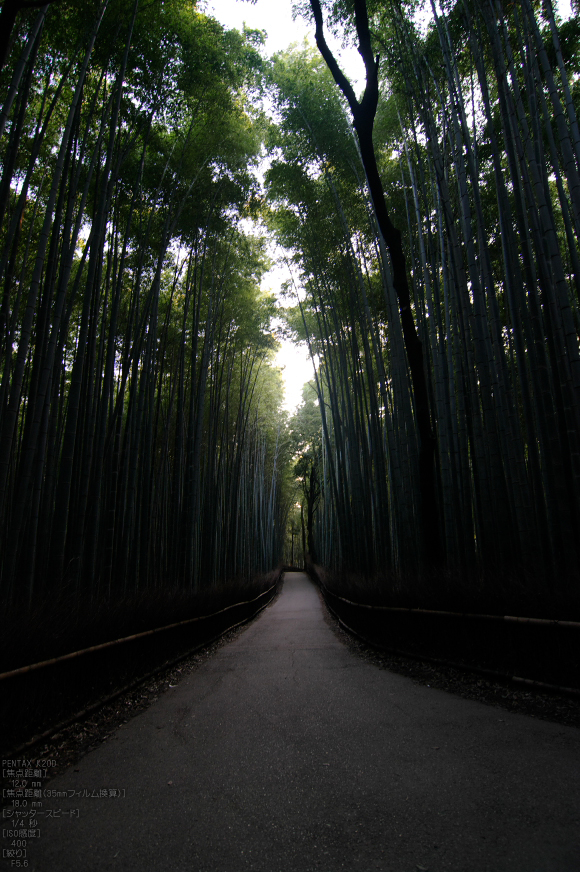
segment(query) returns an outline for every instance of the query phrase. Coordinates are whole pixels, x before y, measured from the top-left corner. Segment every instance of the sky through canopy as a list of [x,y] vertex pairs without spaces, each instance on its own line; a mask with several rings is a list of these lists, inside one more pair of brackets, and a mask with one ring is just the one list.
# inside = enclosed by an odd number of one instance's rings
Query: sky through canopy
[[[245,25],[250,28],[265,30],[267,34],[265,49],[268,56],[285,49],[293,43],[302,43],[305,39],[314,46],[314,27],[302,18],[292,19],[292,0],[273,3],[269,0],[258,0],[254,4],[241,0],[209,0],[205,7],[207,13],[212,15],[226,27],[240,29]],[[286,395],[285,407],[292,412],[301,401],[303,384],[313,378],[313,367],[305,347],[283,339],[276,361],[283,370]],[[336,56],[340,58],[341,67],[352,83],[362,89],[364,81],[364,65],[355,47],[345,48],[327,32],[327,40]],[[264,278],[263,286],[277,294],[281,285],[289,276],[287,267],[281,264],[274,267]],[[554,0],[554,5],[562,18],[567,19],[572,15],[570,0]],[[276,258],[276,250],[272,246],[272,256]],[[422,13],[423,21],[431,16]]]

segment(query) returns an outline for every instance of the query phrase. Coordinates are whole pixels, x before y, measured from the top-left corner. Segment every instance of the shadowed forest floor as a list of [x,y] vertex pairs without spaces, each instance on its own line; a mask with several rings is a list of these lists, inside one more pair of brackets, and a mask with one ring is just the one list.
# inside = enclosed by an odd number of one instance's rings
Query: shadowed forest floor
[[578,731],[453,696],[377,667],[365,651],[363,660],[324,617],[318,592],[301,573],[288,573],[281,596],[256,621],[206,658],[136,717],[51,784],[56,791],[112,783],[127,790],[125,799],[112,803],[74,799],[81,808],[79,821],[45,821],[42,839],[31,854],[34,872],[53,870],[57,855],[62,872],[79,868],[81,855],[87,872],[110,868],[164,870],[198,869],[207,872],[236,872],[240,869],[288,872],[347,869],[401,872],[420,866],[435,870],[573,872],[578,854]]

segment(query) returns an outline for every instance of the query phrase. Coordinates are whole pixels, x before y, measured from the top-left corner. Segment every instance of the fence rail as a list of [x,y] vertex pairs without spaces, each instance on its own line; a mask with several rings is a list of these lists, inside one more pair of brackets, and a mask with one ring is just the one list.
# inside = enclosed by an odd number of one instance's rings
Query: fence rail
[[392,654],[460,669],[542,691],[580,697],[580,661],[576,631],[580,628],[580,623],[575,621],[523,617],[510,615],[496,615],[379,605],[358,602],[336,593],[327,587],[314,567],[309,567],[311,575],[319,586],[329,609],[345,630],[373,647]]
[[85,654],[98,651],[175,628],[211,618],[237,607],[253,603],[274,589],[279,581],[253,599],[232,604],[211,614],[199,616],[153,629],[85,648],[80,650],[0,673],[0,681],[12,677],[23,674],[52,665],[79,657]]
[[545,619],[504,615],[495,615],[434,610],[406,607],[401,607],[367,604],[350,600],[337,594],[329,589],[319,578],[318,583],[322,589],[333,597],[347,604],[358,608],[382,611],[434,615],[467,619],[478,619],[490,621],[498,621],[525,624],[568,627],[580,629],[580,622],[555,619]]
[[213,612],[109,641],[5,672],[0,677],[0,706],[11,715],[2,720],[0,732],[0,748],[26,747],[51,734],[64,724],[72,723],[155,674],[216,640],[229,631],[253,619],[272,601],[279,587],[281,572],[272,585],[253,598],[234,603]]

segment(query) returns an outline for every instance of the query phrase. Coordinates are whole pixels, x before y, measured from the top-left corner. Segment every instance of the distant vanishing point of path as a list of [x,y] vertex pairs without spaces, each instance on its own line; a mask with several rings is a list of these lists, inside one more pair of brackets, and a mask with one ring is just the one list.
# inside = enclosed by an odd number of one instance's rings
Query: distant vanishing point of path
[[54,798],[54,808],[79,808],[79,817],[42,818],[41,837],[35,846],[29,840],[29,869],[38,872],[217,872],[337,872],[343,870],[394,872],[505,872],[578,872],[580,868],[580,731],[518,715],[420,685],[363,661],[341,643],[325,622],[318,592],[303,573],[286,573],[282,596],[239,636],[78,764],[48,785],[57,792],[89,792],[103,788],[125,788],[125,798]]

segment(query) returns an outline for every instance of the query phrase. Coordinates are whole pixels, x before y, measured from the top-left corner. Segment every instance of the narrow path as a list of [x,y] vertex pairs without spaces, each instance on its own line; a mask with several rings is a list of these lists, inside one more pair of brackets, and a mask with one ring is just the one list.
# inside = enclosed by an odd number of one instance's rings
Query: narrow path
[[[364,662],[344,646],[325,622],[317,590],[302,573],[287,573],[282,595],[242,634],[77,765],[49,786],[72,797],[43,800],[44,809],[80,809],[79,817],[40,818],[41,839],[29,851],[30,869],[40,872],[133,872],[296,872],[352,870],[390,872],[444,872],[569,872],[580,870],[580,732],[574,729],[513,714],[425,687]],[[71,792],[124,788],[125,798],[79,798]]]

